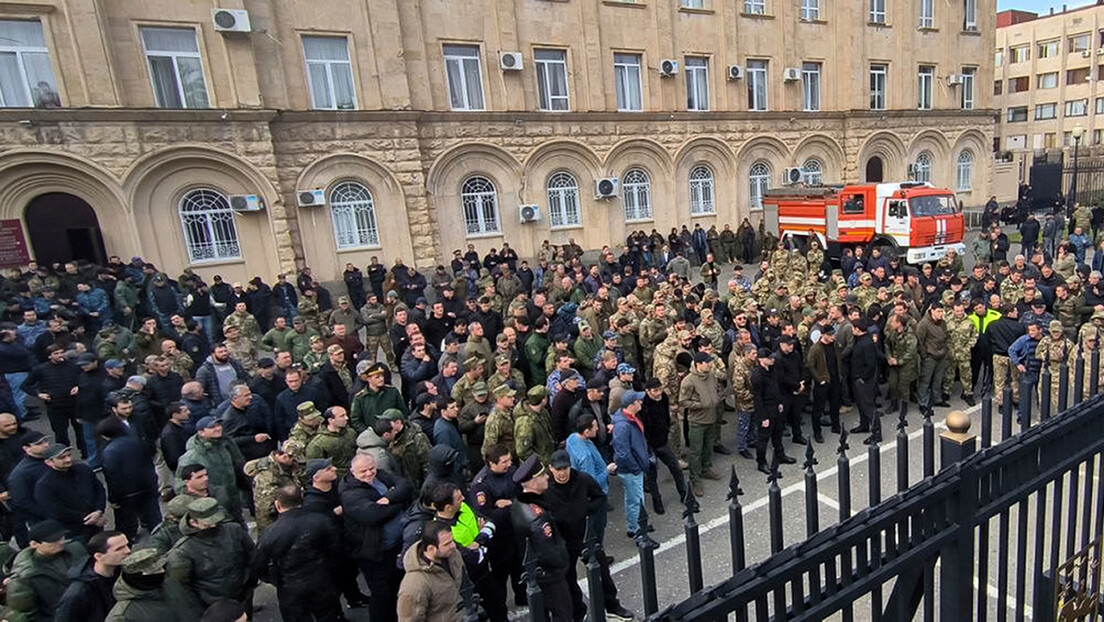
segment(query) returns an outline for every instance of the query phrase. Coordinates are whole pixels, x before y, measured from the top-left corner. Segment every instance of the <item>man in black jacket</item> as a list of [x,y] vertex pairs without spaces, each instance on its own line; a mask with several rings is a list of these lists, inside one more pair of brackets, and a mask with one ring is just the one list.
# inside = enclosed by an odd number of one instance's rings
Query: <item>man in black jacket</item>
[[786,455],[782,443],[782,428],[784,424],[784,411],[778,386],[778,382],[772,369],[776,361],[771,351],[761,347],[758,352],[758,366],[752,371],[751,378],[754,409],[752,424],[757,433],[756,457],[758,470],[765,474],[770,474],[771,470],[766,460],[766,448],[768,441],[772,444],[774,455],[780,464],[792,464],[796,460]]
[[73,425],[82,454],[86,453],[83,432],[77,428],[76,397],[78,393],[78,381],[81,370],[78,366],[66,359],[64,347],[56,344],[46,347],[47,361],[34,367],[22,385],[22,389],[27,395],[36,396],[46,403],[47,416],[56,441],[64,445],[70,445],[69,426]]
[[303,509],[303,495],[296,485],[279,488],[275,495],[275,506],[279,515],[276,521],[266,529],[255,550],[252,569],[257,577],[275,586],[281,615],[284,620],[314,620],[318,622],[335,622],[342,617],[336,588],[331,578],[330,567],[332,560],[340,554],[336,529],[332,521],[320,514]]
[[[563,537],[568,551],[567,584],[571,595],[574,619],[579,620],[585,617],[587,608],[577,581],[577,563],[587,546],[586,537],[597,537],[595,530],[604,528],[607,497],[595,480],[585,473],[572,469],[570,457],[566,451],[561,449],[552,454],[548,466],[552,477],[547,491],[543,495],[554,517],[555,525]],[[609,558],[602,552],[597,559],[600,567],[606,617],[621,620],[633,620],[633,613],[622,606],[617,598],[617,589],[609,570]]]
[[94,469],[99,468],[101,463],[97,445],[95,426],[105,416],[104,405],[105,395],[103,391],[104,375],[95,356],[90,353],[85,353],[77,356],[76,363],[82,370],[77,382],[76,412],[81,422],[81,430],[85,444],[88,451],[86,458],[89,465]]
[[668,444],[671,424],[671,414],[669,398],[663,390],[661,380],[651,377],[645,384],[645,397],[642,401],[642,408],[639,415],[644,427],[644,434],[650,450],[656,456],[657,462],[652,463],[646,474],[645,488],[651,492],[653,507],[657,515],[665,512],[658,483],[657,463],[660,462],[666,465],[672,476],[680,501],[684,501],[686,497],[686,482],[676,456]]
[[808,439],[803,436],[801,422],[805,401],[804,392],[806,384],[803,378],[804,368],[801,355],[797,350],[797,340],[793,335],[783,334],[779,339],[777,357],[777,368],[774,373],[779,382],[779,391],[783,408],[783,420],[789,424],[792,432],[792,442],[796,444],[808,444]]
[[103,622],[116,602],[113,592],[113,587],[123,562],[130,552],[128,537],[119,531],[105,531],[94,536],[89,540],[88,551],[90,556],[77,575],[73,579],[59,601],[54,618],[54,622]]
[[41,510],[34,502],[34,489],[38,481],[48,469],[44,460],[45,453],[50,446],[48,437],[35,429],[24,434],[21,443],[24,456],[11,472],[6,481],[7,489],[10,494],[9,504],[13,512],[13,529],[16,540],[20,547],[25,548],[28,544],[27,526],[45,520]]
[[236,384],[230,391],[231,397],[229,405],[220,414],[223,424],[224,437],[229,438],[237,445],[243,457],[247,461],[266,456],[275,448],[276,443],[271,434],[271,413],[264,401],[253,394],[246,384]]
[[355,558],[370,590],[369,617],[374,622],[397,622],[396,603],[402,574],[396,565],[401,547],[401,524],[402,514],[413,499],[413,492],[406,480],[377,469],[376,459],[372,455],[359,454],[353,459],[350,470],[342,480],[340,487],[345,549]]
[[570,559],[565,541],[551,511],[551,503],[545,495],[549,487],[549,475],[541,465],[537,456],[532,454],[517,470],[511,479],[522,489],[511,507],[511,521],[517,540],[518,551],[529,550],[535,558],[538,570],[537,582],[542,594],[550,622],[568,622],[574,619],[572,599],[567,579],[570,563]]
[[853,385],[853,395],[860,417],[860,425],[849,432],[853,434],[869,432],[870,436],[864,440],[864,444],[870,444],[882,441],[880,419],[875,405],[878,389],[877,379],[881,363],[885,361],[884,354],[874,341],[874,337],[868,334],[869,326],[867,319],[861,318],[852,324],[855,341],[850,353],[850,372]]
[[90,537],[101,531],[106,521],[104,514],[107,499],[105,489],[88,466],[73,460],[71,447],[56,443],[44,453],[45,463],[48,468],[34,486],[34,502],[44,518],[56,520],[62,524],[73,539],[86,543]]
[[[343,531],[343,510],[338,489],[338,477],[336,468],[329,459],[315,459],[307,462],[304,476],[308,483],[303,495],[303,507],[305,511],[319,514],[328,518],[335,528],[340,544]],[[330,570],[333,580],[351,608],[359,608],[368,605],[368,597],[360,592],[357,580],[358,571],[356,563],[345,551],[345,547],[341,546],[339,555],[330,563]]]

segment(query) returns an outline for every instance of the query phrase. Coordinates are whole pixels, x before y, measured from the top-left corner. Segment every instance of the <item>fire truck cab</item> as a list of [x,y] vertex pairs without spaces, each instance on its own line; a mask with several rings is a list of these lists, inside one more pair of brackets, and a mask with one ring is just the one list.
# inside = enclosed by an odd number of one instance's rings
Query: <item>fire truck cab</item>
[[950,248],[964,255],[965,221],[954,192],[923,182],[895,182],[816,187],[797,187],[768,190],[763,196],[765,228],[780,237],[788,235],[799,237],[817,236],[830,258],[840,257],[843,248],[863,245],[887,247],[910,263],[916,264],[941,259]]

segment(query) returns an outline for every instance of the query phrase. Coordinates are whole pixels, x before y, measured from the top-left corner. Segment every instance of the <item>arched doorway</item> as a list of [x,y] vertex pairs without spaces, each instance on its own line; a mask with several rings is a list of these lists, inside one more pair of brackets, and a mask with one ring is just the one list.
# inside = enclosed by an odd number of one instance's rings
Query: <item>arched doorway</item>
[[41,264],[61,263],[82,259],[102,265],[106,263],[106,254],[102,235],[96,214],[91,206],[81,198],[67,193],[49,193],[38,196],[27,205],[24,216],[34,257]]
[[869,183],[876,183],[884,181],[883,164],[882,159],[878,156],[873,156],[866,162],[865,173],[865,181]]

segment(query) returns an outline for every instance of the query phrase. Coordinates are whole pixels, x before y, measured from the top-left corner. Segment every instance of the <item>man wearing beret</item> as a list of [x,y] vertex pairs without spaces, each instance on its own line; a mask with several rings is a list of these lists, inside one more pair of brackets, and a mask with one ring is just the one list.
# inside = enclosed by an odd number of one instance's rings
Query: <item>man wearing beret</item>
[[525,550],[527,542],[535,559],[538,570],[537,579],[550,622],[569,622],[574,619],[572,601],[566,578],[570,561],[565,542],[560,533],[547,501],[543,496],[549,486],[549,477],[537,456],[533,454],[513,474],[513,481],[521,488],[516,500],[511,507],[511,521],[516,535],[519,539],[519,550]]

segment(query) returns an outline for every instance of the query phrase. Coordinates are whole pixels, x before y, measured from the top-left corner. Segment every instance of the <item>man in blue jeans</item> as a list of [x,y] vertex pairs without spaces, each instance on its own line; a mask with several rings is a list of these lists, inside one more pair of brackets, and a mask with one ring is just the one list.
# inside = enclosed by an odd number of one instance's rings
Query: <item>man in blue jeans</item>
[[621,408],[612,415],[614,460],[624,488],[624,507],[627,529],[627,535],[631,538],[637,536],[644,492],[644,477],[650,466],[649,452],[644,432],[644,427],[639,415],[645,394],[637,391],[626,391],[621,398]]

